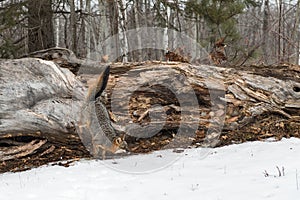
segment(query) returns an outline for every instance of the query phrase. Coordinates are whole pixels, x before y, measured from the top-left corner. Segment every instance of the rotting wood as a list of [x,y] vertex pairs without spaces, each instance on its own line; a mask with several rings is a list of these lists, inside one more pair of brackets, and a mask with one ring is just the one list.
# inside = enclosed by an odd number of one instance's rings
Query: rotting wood
[[[197,66],[186,63],[157,61],[153,62],[129,63],[125,64],[117,63],[111,64],[111,75],[109,79],[107,88],[104,92],[103,97],[110,117],[113,117],[114,127],[125,134],[131,152],[146,152],[158,149],[176,147],[182,145],[193,145],[200,146],[204,143],[209,146],[215,146],[250,140],[264,139],[270,137],[299,137],[300,123],[300,75],[299,66],[256,66],[235,68],[231,67],[224,68],[212,66],[201,65]],[[85,127],[91,118],[89,110],[82,110],[83,105],[92,106],[93,102],[87,97],[88,92],[96,94],[99,89],[99,75],[105,70],[105,65],[95,63],[88,65],[80,61],[75,75],[68,70],[60,68],[52,62],[29,58],[18,60],[1,61],[0,88],[0,142],[10,147],[17,146],[22,147],[24,143],[14,143],[12,138],[21,137],[31,137],[42,141],[46,139],[52,143],[70,146],[81,143],[77,127]],[[196,96],[197,106],[190,104],[190,98],[184,98],[186,94],[192,93]],[[56,150],[56,146],[49,146],[40,154],[47,155]],[[186,132],[178,135],[179,126]],[[67,66],[69,62],[67,58],[64,62]]]
[[[210,143],[209,146],[220,145],[232,142],[239,142],[247,140],[254,140],[272,137],[279,139],[284,136],[292,136],[299,137],[300,93],[296,88],[300,88],[300,73],[287,67],[254,67],[249,70],[241,70],[230,67],[226,68],[211,66],[197,66],[185,63],[167,62],[135,64],[113,64],[107,90],[107,106],[113,114],[116,127],[130,135],[128,140],[134,138],[142,140],[145,136],[145,130],[151,138],[154,133],[160,135],[165,132],[178,129],[180,122],[185,121],[181,125],[187,128],[198,121],[198,131],[204,130],[205,134],[200,137],[197,136],[197,132],[189,133],[188,137],[192,136],[196,139],[192,143],[200,143],[210,138],[209,143],[215,139],[217,143]],[[178,92],[184,94],[192,86],[198,101],[198,108],[193,108],[184,102],[179,102],[177,97],[170,90],[176,79],[180,80],[182,74],[185,79],[186,85],[178,83]],[[183,120],[180,112],[181,104],[191,111],[188,116],[189,120]],[[221,128],[220,132],[213,137],[207,131],[213,128]],[[132,144],[132,149],[137,152],[144,151]],[[279,127],[274,125],[279,121],[285,125]],[[160,111],[152,107],[160,104]],[[298,123],[291,123],[290,119],[295,119]],[[266,126],[266,118],[271,122]],[[213,106],[211,98],[215,99]],[[212,93],[217,96],[211,97]],[[173,109],[174,104],[177,109]],[[157,131],[158,126],[161,130]]]

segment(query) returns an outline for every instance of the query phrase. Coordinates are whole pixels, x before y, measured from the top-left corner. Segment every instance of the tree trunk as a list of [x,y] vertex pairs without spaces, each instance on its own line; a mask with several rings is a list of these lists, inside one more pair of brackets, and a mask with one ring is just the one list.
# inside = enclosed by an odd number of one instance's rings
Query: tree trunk
[[161,52],[166,53],[168,48],[169,48],[170,44],[168,43],[170,42],[169,39],[169,34],[168,36],[169,25],[170,21],[169,23],[171,13],[171,9],[170,7],[166,5],[164,9],[166,10],[165,15],[165,26],[163,30],[162,37],[162,45],[163,43],[162,47],[165,48],[161,50],[163,51]]
[[[108,12],[109,19],[110,25],[110,35],[114,40],[115,41],[111,41],[110,47],[111,51],[107,53],[114,56],[112,57],[115,58],[119,55],[121,55],[120,52],[120,48],[119,39],[117,36],[119,28],[119,19],[117,2],[116,1],[118,0],[107,0]],[[119,57],[116,61],[121,61],[121,59]],[[112,60],[114,61],[116,60]]]
[[102,4],[100,4],[100,0],[99,1],[99,10],[103,12],[103,16],[101,18],[101,25],[100,27],[102,31],[101,39],[102,40],[98,41],[98,46],[102,48],[97,51],[102,52],[103,57],[104,56],[109,54],[107,53],[111,51],[111,46],[108,44],[103,45],[100,43],[105,43],[102,41],[104,41],[110,36],[109,30],[110,32],[108,23],[109,21],[107,9],[107,4],[104,0]]
[[53,47],[55,46],[54,39],[54,33],[52,21],[52,16],[53,16],[51,0],[30,0],[28,3],[28,44],[29,52],[33,52],[39,50],[48,48]]
[[139,32],[140,24],[140,3],[142,2],[136,1],[134,3],[133,11],[134,9],[135,29],[137,34],[136,35],[136,44],[135,44],[137,48],[136,52],[137,53],[132,56],[134,56],[133,59],[135,61],[142,61],[142,45],[141,36]]
[[118,4],[119,21],[120,25],[118,26],[119,28],[119,32],[118,30],[119,35],[119,39],[121,46],[121,50],[122,62],[128,62],[128,56],[129,50],[127,38],[126,33],[127,29],[126,24],[127,19],[126,8],[126,2],[123,0],[118,0]]
[[86,11],[89,15],[87,17],[87,22],[88,22],[86,26],[85,27],[86,39],[85,39],[87,55],[87,59],[90,60],[91,58],[91,32],[92,26],[92,22],[91,18],[92,19],[90,15],[92,14],[91,11],[91,2],[90,0],[86,0]]
[[278,53],[278,63],[282,62],[282,55],[281,51],[282,53],[281,43],[282,39],[281,41],[282,34],[281,36],[282,32],[282,4],[283,4],[282,0],[279,0],[278,11],[279,16],[278,17],[278,39],[277,44],[278,42],[278,47],[277,51],[278,49],[277,55]]
[[70,30],[71,44],[70,46],[72,51],[76,54],[77,54],[77,24],[75,8],[75,4],[74,0],[69,0],[70,8]]
[[269,54],[269,47],[268,49],[269,43],[269,17],[270,13],[269,6],[269,0],[265,0],[264,3],[264,10],[263,27],[263,40],[262,45],[264,61],[265,64],[268,64]]
[[[300,38],[298,29],[299,25],[299,17],[295,17],[292,31],[291,32],[291,39],[294,41],[296,41],[296,47],[297,48],[293,49],[290,44],[290,48],[292,48],[291,52],[295,53],[295,56],[293,56],[293,63],[300,65],[299,59],[300,51]],[[295,16],[299,16],[300,14],[300,0],[297,1]]]

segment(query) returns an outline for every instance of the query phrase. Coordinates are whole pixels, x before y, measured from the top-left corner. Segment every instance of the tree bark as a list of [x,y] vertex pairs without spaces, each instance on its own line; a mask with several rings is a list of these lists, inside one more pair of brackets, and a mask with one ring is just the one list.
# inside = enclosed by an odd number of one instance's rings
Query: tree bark
[[70,29],[71,35],[70,33],[71,40],[71,44],[70,46],[72,51],[76,54],[77,54],[77,25],[76,14],[75,10],[76,12],[75,4],[74,0],[69,0],[70,8]]
[[28,44],[29,52],[33,52],[39,50],[48,48],[53,47],[55,46],[54,39],[54,33],[52,20],[52,16],[53,16],[51,0],[31,0],[29,1],[28,2]]
[[139,62],[142,61],[142,50],[141,43],[142,45],[141,36],[139,33],[139,29],[141,25],[140,22],[140,3],[142,2],[136,1],[135,1],[133,6],[134,16],[135,25],[135,29],[137,33],[136,38],[136,45],[137,47],[136,54],[132,55],[134,56],[132,59]]
[[269,63],[268,58],[269,60],[269,47],[268,49],[269,43],[269,17],[270,13],[269,6],[269,0],[265,0],[264,3],[264,10],[263,27],[262,29],[263,33],[263,39],[262,46],[264,61],[265,64],[267,64]]
[[119,36],[119,40],[121,45],[121,52],[122,62],[128,62],[128,55],[129,51],[128,42],[126,34],[127,29],[126,24],[127,19],[126,6],[126,2],[123,0],[118,0],[117,5],[118,10],[119,20],[118,20],[120,24],[118,27],[119,28],[118,32]]
[[278,45],[278,49],[276,50],[278,50],[277,55],[278,53],[278,63],[282,62],[282,55],[281,51],[282,53],[281,43],[282,39],[281,41],[282,27],[282,7],[283,3],[282,0],[279,0],[278,11],[278,16],[279,14],[278,19],[278,43],[277,41]]
[[[118,37],[117,36],[119,29],[119,19],[118,4],[117,0],[107,0],[108,13],[110,25],[110,36],[114,38],[114,42],[113,40],[111,45],[110,43],[110,54],[118,56],[119,55],[121,55],[120,46],[120,42]],[[122,61],[121,57],[116,60],[118,61]]]

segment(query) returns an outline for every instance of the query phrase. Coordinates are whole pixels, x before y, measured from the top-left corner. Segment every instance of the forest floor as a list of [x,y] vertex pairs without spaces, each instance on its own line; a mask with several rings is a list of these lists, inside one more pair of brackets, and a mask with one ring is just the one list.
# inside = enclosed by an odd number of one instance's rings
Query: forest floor
[[[92,158],[91,156],[83,144],[78,140],[67,145],[55,144],[49,142],[29,156],[22,157],[18,159],[0,162],[0,173],[9,172],[14,172],[27,170],[47,164],[58,165],[68,167],[73,162],[83,158]],[[271,137],[278,141],[284,138],[296,137],[300,138],[300,124],[297,122],[291,122],[283,127],[279,124],[269,124],[267,118],[278,118],[279,121],[282,116],[275,115],[270,116],[261,116],[266,118],[266,120],[258,120],[260,123],[253,122],[252,127],[256,127],[256,130],[246,130],[228,131],[224,130],[220,136],[219,141],[216,147],[219,147],[232,144],[242,143],[248,141],[261,141]],[[169,131],[162,131],[151,138],[141,139],[136,139],[129,136],[125,138],[128,145],[129,154],[136,154],[147,153],[167,148],[176,148],[181,147],[185,148],[198,147],[205,137],[205,131],[198,131],[194,138],[186,137],[177,138],[178,142],[172,145],[167,145],[173,140],[176,130],[172,131],[168,130]],[[291,65],[271,66],[251,66],[246,66],[232,67],[238,70],[249,71],[254,74],[275,77],[280,73],[280,79],[285,80],[293,80],[300,83],[300,67]],[[6,146],[5,142],[0,142],[0,149]],[[37,138],[25,138],[29,142]],[[20,140],[24,140],[24,138],[15,138],[16,141]],[[115,73],[113,69],[112,69],[111,73]],[[299,88],[295,88],[295,90],[300,90]]]

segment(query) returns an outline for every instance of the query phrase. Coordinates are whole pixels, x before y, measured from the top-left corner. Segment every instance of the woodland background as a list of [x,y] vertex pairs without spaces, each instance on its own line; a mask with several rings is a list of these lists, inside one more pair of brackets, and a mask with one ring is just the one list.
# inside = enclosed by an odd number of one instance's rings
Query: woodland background
[[[214,42],[220,37],[224,37],[228,46],[226,52],[230,64],[235,65],[250,64],[265,65],[285,63],[299,64],[300,30],[300,0],[266,0],[262,1],[252,0],[142,0],[136,1],[130,0],[0,0],[0,58],[17,58],[35,51],[57,46],[71,49],[80,58],[98,59],[93,56],[92,51],[100,55],[110,55],[113,51],[122,56],[112,61],[126,61],[165,60],[164,54],[168,49],[185,48],[190,44],[183,44],[168,30],[176,30],[190,37],[209,52]],[[135,45],[141,46],[142,42],[155,43],[166,42],[161,40],[168,39],[165,49],[142,48],[131,52],[127,52],[129,44],[124,33],[128,30],[138,30],[142,27],[163,27],[163,38],[150,34],[147,41],[143,40],[136,35]],[[104,41],[117,34],[112,44],[105,45]],[[198,57],[204,56],[199,52]]]

